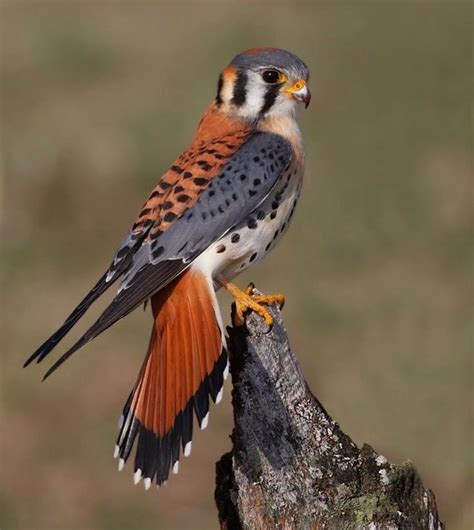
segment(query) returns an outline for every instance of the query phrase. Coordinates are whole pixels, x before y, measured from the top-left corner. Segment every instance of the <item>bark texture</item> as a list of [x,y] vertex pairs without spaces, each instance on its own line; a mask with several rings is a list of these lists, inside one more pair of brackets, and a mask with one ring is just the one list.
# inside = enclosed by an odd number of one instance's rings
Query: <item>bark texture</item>
[[232,394],[235,426],[232,435],[233,448],[217,463],[215,496],[221,528],[229,530],[240,529],[305,529],[320,528],[337,529],[362,528],[439,529],[444,528],[438,516],[434,494],[425,488],[412,464],[393,465],[366,444],[360,450],[330,416],[309,390],[297,361],[289,345],[287,334],[278,309],[271,309],[275,323],[270,331],[256,314],[249,315],[245,326],[228,328],[233,389]]

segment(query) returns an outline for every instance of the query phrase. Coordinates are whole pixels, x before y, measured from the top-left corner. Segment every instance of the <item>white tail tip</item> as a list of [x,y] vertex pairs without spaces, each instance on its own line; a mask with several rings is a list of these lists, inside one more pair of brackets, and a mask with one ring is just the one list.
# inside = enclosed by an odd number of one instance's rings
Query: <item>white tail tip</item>
[[209,416],[209,412],[208,412],[203,419],[200,426],[201,430],[204,430],[208,425]]
[[223,373],[223,377],[225,381],[229,373],[229,362],[227,362],[225,369]]
[[177,460],[173,465],[172,470],[173,474],[177,474],[179,470],[179,461]]
[[120,458],[119,461],[118,466],[118,470],[121,471],[123,470],[125,463],[124,459]]
[[122,428],[124,422],[124,418],[123,414],[121,414],[117,422],[117,426],[119,430]]
[[192,443],[191,441],[187,443],[184,448],[184,456],[187,457],[191,454]]
[[222,400],[223,396],[223,388],[222,386],[216,397],[215,403],[218,404]]
[[120,450],[118,445],[116,445],[114,451],[114,459],[118,457],[119,456],[119,452]]
[[138,470],[134,473],[133,480],[135,485],[138,484],[142,477],[142,473],[141,469],[136,469]]
[[145,490],[148,490],[150,488],[151,484],[151,478],[148,477],[144,479],[144,484]]

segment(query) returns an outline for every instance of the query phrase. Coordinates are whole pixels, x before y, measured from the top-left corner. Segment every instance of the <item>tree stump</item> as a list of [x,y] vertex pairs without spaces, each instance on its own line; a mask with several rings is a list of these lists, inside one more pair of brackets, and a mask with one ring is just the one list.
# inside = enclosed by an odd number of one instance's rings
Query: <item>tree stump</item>
[[216,484],[215,497],[221,529],[310,529],[314,528],[341,529],[357,528],[384,529],[442,529],[443,525],[438,516],[434,494],[425,488],[412,463],[394,465],[368,445],[359,448],[340,428],[309,390],[295,356],[290,347],[280,310],[271,308],[274,324],[270,330],[259,316],[250,314],[244,326],[228,328],[233,390],[232,397],[235,424],[231,437],[233,446],[231,452],[224,455],[216,465]]

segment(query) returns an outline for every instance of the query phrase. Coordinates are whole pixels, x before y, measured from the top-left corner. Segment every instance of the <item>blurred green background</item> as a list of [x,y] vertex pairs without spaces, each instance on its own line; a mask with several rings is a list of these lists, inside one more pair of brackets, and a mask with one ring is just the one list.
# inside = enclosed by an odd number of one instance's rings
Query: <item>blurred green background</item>
[[[1,529],[217,529],[213,497],[215,461],[228,449],[231,429],[230,384],[226,385],[224,403],[212,409],[209,428],[196,434],[192,456],[160,492],[133,486],[130,465],[119,475],[112,457],[117,419],[144,356],[151,326],[149,313],[138,311],[91,344],[44,385],[39,382],[47,364],[22,371],[23,360],[54,330],[102,272],[144,200],[166,168],[190,140],[202,111],[214,96],[219,71],[238,51],[263,44],[287,48],[304,58],[311,70],[312,105],[301,116],[308,162],[303,198],[291,229],[275,253],[239,281],[243,285],[252,278],[263,291],[283,291],[288,296],[284,314],[293,345],[312,390],[346,432],[360,444],[365,441],[394,462],[414,461],[426,485],[434,490],[442,517],[452,529],[472,528],[472,406],[471,323],[472,131],[471,126],[472,4],[451,2],[144,2],[27,2],[2,0],[1,111],[4,184],[3,221],[2,446],[0,516]],[[96,307],[64,346],[99,314]],[[230,299],[221,298],[224,315],[229,313]]]

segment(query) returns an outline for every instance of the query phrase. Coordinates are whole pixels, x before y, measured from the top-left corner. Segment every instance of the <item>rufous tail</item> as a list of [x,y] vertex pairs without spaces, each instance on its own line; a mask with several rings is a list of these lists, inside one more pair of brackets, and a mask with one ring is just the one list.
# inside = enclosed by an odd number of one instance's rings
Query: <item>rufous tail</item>
[[115,453],[119,459],[119,470],[123,467],[137,438],[134,474],[135,483],[143,477],[146,489],[155,481],[159,486],[168,479],[170,469],[177,473],[181,451],[186,456],[190,454],[193,428],[193,410],[202,429],[207,425],[209,409],[209,397],[215,402],[220,401],[228,362],[219,310],[211,279],[200,272],[189,269],[151,298],[154,322],[147,355],[136,383],[124,408]]

